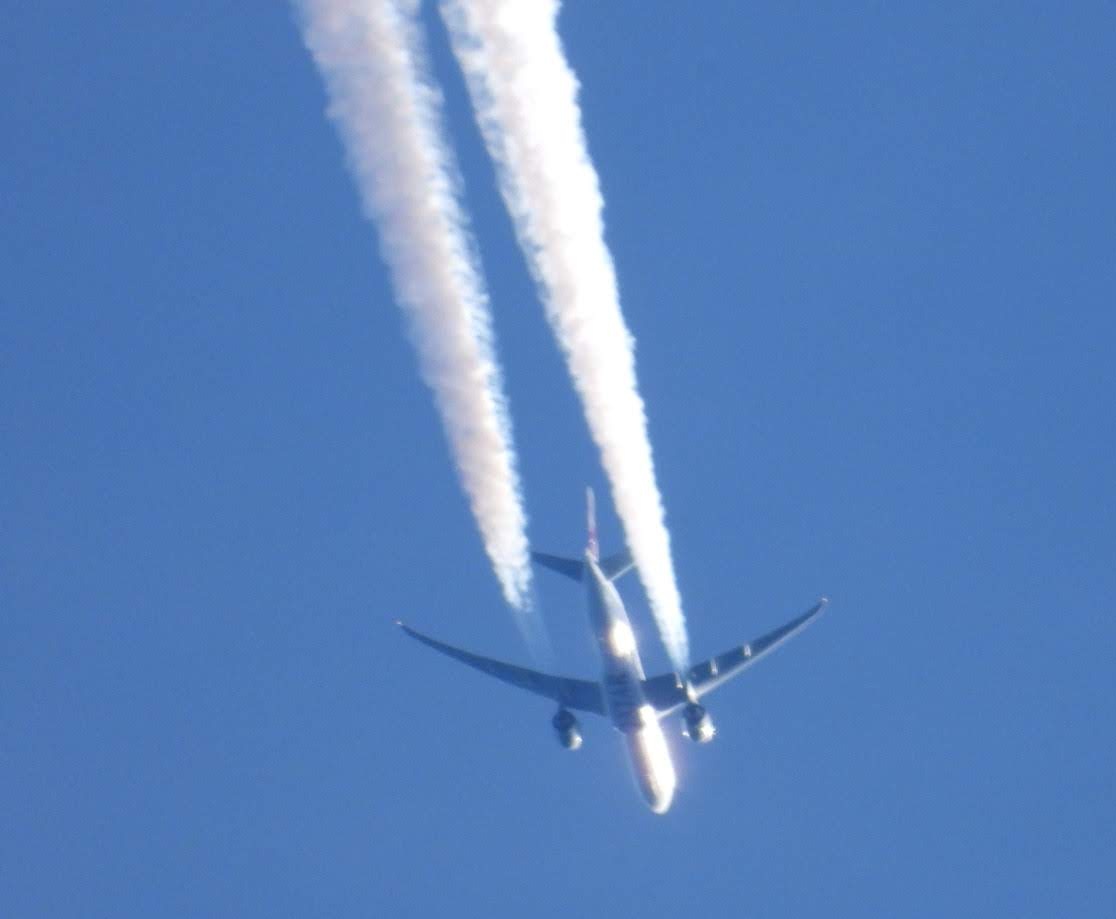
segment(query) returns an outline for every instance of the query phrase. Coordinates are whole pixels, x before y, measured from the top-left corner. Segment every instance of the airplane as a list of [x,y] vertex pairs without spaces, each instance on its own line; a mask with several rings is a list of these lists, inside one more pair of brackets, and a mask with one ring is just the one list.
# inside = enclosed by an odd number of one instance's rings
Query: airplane
[[692,666],[684,675],[671,672],[646,679],[631,624],[614,582],[634,567],[632,557],[626,549],[604,558],[599,557],[593,491],[587,488],[588,540],[582,559],[531,552],[535,563],[582,583],[586,588],[590,621],[599,650],[603,669],[601,681],[559,677],[484,657],[440,642],[396,621],[407,635],[446,655],[505,682],[557,702],[558,709],[551,722],[562,747],[574,751],[582,745],[581,728],[574,711],[606,716],[623,736],[636,785],[652,812],[663,815],[670,807],[676,787],[675,770],[660,721],[681,709],[684,736],[697,743],[709,743],[717,731],[701,699],[806,627],[823,612],[829,600],[824,597],[802,615],[752,641]]

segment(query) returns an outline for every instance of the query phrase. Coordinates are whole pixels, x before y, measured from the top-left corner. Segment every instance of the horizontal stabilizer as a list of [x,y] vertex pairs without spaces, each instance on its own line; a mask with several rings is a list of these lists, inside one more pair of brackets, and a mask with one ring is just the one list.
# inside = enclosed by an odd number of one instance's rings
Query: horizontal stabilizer
[[599,566],[603,574],[610,580],[615,581],[628,572],[635,566],[631,554],[626,548],[601,560]]
[[538,564],[579,582],[583,580],[583,564],[580,560],[531,551],[531,557]]

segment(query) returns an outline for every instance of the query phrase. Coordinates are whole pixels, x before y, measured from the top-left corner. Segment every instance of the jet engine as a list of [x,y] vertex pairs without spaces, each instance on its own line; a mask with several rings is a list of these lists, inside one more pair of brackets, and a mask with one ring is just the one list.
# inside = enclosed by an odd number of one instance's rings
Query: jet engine
[[716,730],[712,720],[704,707],[696,702],[691,701],[683,708],[683,717],[684,723],[683,734],[696,743],[706,743],[713,739]]
[[578,720],[568,709],[560,708],[553,718],[552,723],[562,747],[568,750],[577,750],[582,744],[583,740]]

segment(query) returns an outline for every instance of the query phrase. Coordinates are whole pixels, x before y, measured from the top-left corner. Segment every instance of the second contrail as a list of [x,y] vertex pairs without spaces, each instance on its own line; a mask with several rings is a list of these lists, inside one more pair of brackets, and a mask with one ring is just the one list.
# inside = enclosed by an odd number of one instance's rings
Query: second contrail
[[441,0],[441,10],[457,58],[465,74],[476,117],[497,169],[501,190],[585,410],[591,433],[599,448],[616,507],[666,649],[679,673],[689,666],[688,640],[648,435],[644,406],[637,387],[632,339],[621,312],[614,265],[604,240],[603,200],[595,170],[588,155],[577,98],[578,83],[565,58],[556,28],[557,0]]

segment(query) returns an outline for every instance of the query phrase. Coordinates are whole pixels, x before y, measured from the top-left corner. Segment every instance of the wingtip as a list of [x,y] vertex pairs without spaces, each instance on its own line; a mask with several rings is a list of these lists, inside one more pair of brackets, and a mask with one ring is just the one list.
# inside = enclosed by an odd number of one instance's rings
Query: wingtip
[[406,629],[404,622],[400,619],[397,618],[393,620],[393,624],[398,627]]

